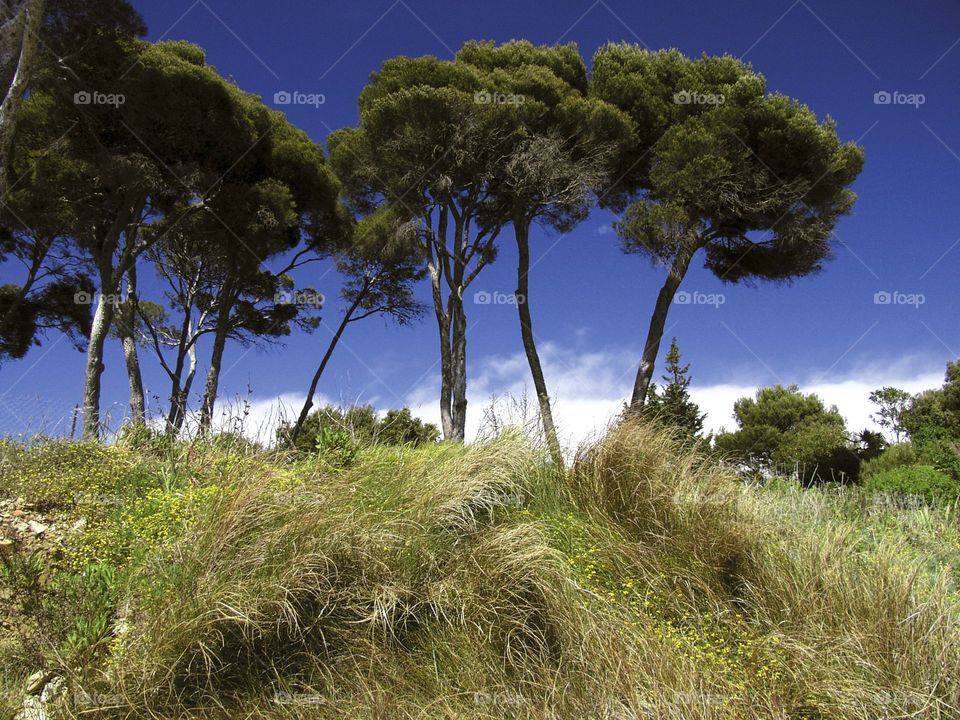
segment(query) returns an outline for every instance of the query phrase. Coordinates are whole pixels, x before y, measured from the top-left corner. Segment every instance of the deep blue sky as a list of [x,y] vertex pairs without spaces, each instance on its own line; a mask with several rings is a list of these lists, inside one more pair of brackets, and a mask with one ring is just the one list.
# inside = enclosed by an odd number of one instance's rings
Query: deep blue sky
[[[957,292],[960,230],[956,214],[960,160],[960,6],[952,0],[825,2],[821,0],[654,1],[644,0],[557,0],[553,2],[396,0],[326,3],[238,0],[134,0],[149,26],[149,39],[185,39],[203,46],[211,63],[245,89],[271,100],[279,89],[324,94],[322,107],[289,107],[288,118],[321,143],[332,129],[357,123],[356,99],[370,73],[395,54],[450,56],[465,40],[526,38],[536,43],[576,42],[587,59],[607,40],[639,42],[650,48],[676,47],[689,55],[728,53],[745,58],[767,77],[769,89],[799,98],[819,115],[835,117],[842,139],[860,141],[866,149],[866,166],[855,187],[860,197],[853,214],[838,225],[835,256],[822,274],[785,286],[723,286],[698,266],[685,279],[683,290],[725,294],[723,307],[673,306],[668,326],[692,366],[695,386],[734,384],[749,386],[795,381],[810,384],[826,377],[851,378],[886,368],[909,374],[940,374],[946,361],[960,355],[960,296]],[[621,255],[608,213],[598,212],[566,237],[542,234],[535,238],[532,299],[537,337],[555,349],[553,367],[559,372],[581,370],[596,379],[598,371],[577,365],[587,351],[621,359],[608,377],[607,398],[626,395],[662,274],[637,257]],[[430,314],[419,325],[397,329],[375,319],[352,327],[321,386],[323,395],[346,401],[371,401],[385,408],[417,398],[431,414],[436,378],[437,338]],[[15,432],[56,420],[80,399],[83,357],[54,335],[23,359],[0,367],[0,431]],[[292,336],[284,347],[262,352],[229,347],[222,384],[225,397],[252,391],[255,399],[302,392],[330,333],[322,328],[315,336]],[[470,357],[474,370],[490,373],[496,356],[512,363],[521,346],[513,306],[470,306]],[[506,242],[499,260],[479,277],[472,290],[510,292],[515,285],[514,250]],[[123,408],[126,392],[119,347],[108,347],[104,404]],[[922,307],[876,305],[878,291],[923,293]],[[329,273],[320,280],[301,275],[329,297],[327,320],[336,321],[338,277]],[[875,92],[923,93],[921,107],[874,104]],[[143,355],[149,391],[162,395],[168,390],[149,355]],[[1,281],[16,279],[13,267],[0,267]]]

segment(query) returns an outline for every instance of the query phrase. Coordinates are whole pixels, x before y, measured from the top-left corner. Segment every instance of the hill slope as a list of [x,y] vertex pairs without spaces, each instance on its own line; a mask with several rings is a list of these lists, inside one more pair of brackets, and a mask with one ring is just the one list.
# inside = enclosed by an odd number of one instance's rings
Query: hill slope
[[960,635],[953,567],[959,548],[955,516],[929,510],[897,511],[878,508],[863,495],[782,487],[754,490],[651,427],[625,425],[579,455],[571,471],[559,475],[521,437],[509,435],[478,445],[364,449],[355,457],[298,461],[220,444],[139,448],[72,445],[4,446],[0,491],[65,531],[46,553],[12,539],[4,553],[2,584],[13,599],[1,651],[9,713],[20,709],[27,673],[42,669],[50,717],[555,718],[960,718]]

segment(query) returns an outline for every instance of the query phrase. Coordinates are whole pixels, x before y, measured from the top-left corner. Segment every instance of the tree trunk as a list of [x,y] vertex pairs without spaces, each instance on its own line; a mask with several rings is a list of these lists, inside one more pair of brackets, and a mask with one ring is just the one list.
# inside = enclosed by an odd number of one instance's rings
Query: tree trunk
[[451,317],[451,390],[451,409],[452,431],[451,439],[456,442],[464,442],[467,406],[466,345],[466,318],[461,295],[462,288],[451,289],[450,313]]
[[515,299],[519,315],[522,343],[528,362],[537,396],[545,439],[551,456],[556,466],[561,469],[565,466],[563,454],[557,435],[552,412],[551,404],[532,328],[532,319],[529,303],[529,223],[523,220],[514,219],[514,228],[518,249],[518,279]]
[[[178,358],[178,367],[176,373],[172,378],[172,384],[170,398],[170,408],[167,419],[168,431],[176,435],[182,430],[188,407],[189,395],[196,375],[197,363],[196,345],[192,343],[187,351],[186,358]],[[185,380],[182,379],[185,360],[189,358],[189,366]]]
[[366,290],[362,290],[357,296],[352,304],[344,315],[342,320],[330,342],[312,379],[305,402],[290,436],[290,443],[294,446],[313,405],[313,398],[322,375],[333,353],[353,315],[366,294]]
[[230,311],[233,303],[227,299],[233,294],[231,289],[224,287],[221,291],[218,312],[217,325],[215,331],[210,365],[208,371],[201,408],[200,423],[199,429],[201,434],[206,434],[210,431],[215,402],[217,397],[223,355],[230,326]]
[[24,6],[17,12],[25,14],[19,19],[20,27],[20,36],[19,51],[14,72],[0,107],[0,199],[5,196],[7,188],[7,177],[17,114],[30,82],[36,55],[40,29],[43,21],[45,0],[25,0]]
[[[433,236],[431,228],[427,244],[427,263],[430,277],[432,297],[438,328],[440,347],[440,359],[441,379],[440,402],[441,429],[445,440],[454,440],[454,424],[452,410],[453,365],[450,341],[450,318],[445,308],[442,285],[446,247],[448,220],[448,208],[442,207],[439,212],[437,233]],[[426,220],[429,228],[430,218]]]
[[136,267],[134,266],[127,272],[127,291],[125,300],[118,312],[119,316],[117,326],[121,339],[130,392],[130,402],[131,422],[135,425],[146,425],[144,389],[136,339],[137,299],[137,290]]
[[104,346],[114,317],[113,297],[101,293],[94,316],[87,348],[83,402],[83,431],[82,435],[84,440],[95,440],[100,437],[101,423],[100,412],[101,378],[104,368],[103,360]]
[[637,412],[643,409],[653,374],[670,305],[689,267],[691,259],[699,246],[691,248],[685,248],[680,251],[674,260],[666,280],[658,295],[650,323],[640,365],[636,377],[629,410]]

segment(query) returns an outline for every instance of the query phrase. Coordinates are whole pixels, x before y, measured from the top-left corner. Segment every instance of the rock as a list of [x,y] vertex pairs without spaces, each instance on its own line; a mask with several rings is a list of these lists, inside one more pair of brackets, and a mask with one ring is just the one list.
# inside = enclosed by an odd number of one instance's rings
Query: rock
[[37,696],[30,696],[24,701],[22,710],[15,716],[15,720],[47,720],[47,716],[42,701]]
[[49,528],[48,526],[33,520],[29,520],[27,524],[30,531],[38,535],[45,533]]
[[11,513],[13,517],[20,518],[25,517],[26,513],[23,510],[17,509]]
[[26,694],[31,695],[37,695],[49,681],[54,677],[54,673],[49,671],[37,671],[28,677],[25,689]]
[[66,687],[65,678],[61,676],[57,676],[53,678],[44,686],[40,696],[41,703],[47,704],[55,700],[64,694]]

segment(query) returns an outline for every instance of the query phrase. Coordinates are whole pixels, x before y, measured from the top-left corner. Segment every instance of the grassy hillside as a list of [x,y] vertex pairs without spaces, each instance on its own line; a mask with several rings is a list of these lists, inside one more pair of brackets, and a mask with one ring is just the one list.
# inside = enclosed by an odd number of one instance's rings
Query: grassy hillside
[[1,651],[4,717],[20,712],[31,673],[33,693],[46,695],[48,717],[401,718],[954,718],[960,716],[960,632],[955,576],[960,550],[957,516],[947,509],[901,509],[856,490],[802,490],[782,483],[754,489],[650,427],[628,425],[580,452],[571,471],[560,475],[522,437],[510,435],[472,446],[377,447],[305,460],[264,452],[229,439],[191,445],[129,440],[109,448],[61,443],[2,447],[2,597],[5,605]]

